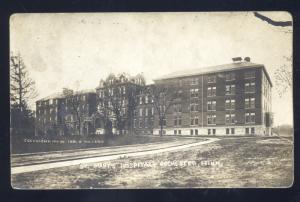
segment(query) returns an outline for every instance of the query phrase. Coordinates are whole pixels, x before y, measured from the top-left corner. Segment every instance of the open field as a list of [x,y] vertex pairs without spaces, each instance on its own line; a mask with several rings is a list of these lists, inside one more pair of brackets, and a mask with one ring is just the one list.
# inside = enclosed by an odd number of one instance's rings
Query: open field
[[168,152],[138,157],[121,158],[116,160],[107,162],[107,164],[99,163],[92,163],[51,169],[12,175],[12,185],[16,188],[51,189],[74,188],[178,188],[201,187],[286,187],[291,185],[293,181],[293,143],[291,139],[281,138],[275,137],[271,138],[255,137],[248,137],[246,138],[220,138],[220,140],[204,145],[183,149],[180,151]]

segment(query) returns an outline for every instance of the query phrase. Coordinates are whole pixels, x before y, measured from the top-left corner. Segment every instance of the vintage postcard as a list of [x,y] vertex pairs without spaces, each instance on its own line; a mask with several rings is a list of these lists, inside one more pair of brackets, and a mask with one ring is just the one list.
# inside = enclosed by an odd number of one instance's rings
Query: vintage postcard
[[291,14],[287,12],[154,12],[150,13],[49,13],[14,14],[10,18],[10,65],[11,143],[11,184],[14,189],[120,189],[208,188],[279,188],[292,186],[294,177],[293,86],[293,55],[292,48],[293,22]]

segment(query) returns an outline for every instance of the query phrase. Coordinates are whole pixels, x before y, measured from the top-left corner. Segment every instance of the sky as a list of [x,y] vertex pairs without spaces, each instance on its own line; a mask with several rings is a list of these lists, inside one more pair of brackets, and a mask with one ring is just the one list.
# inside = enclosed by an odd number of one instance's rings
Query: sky
[[[250,57],[253,63],[264,64],[274,84],[274,73],[277,68],[287,64],[291,70],[293,65],[287,62],[285,58],[292,56],[292,28],[278,27],[273,26],[255,17],[252,12],[228,12],[192,13],[104,13],[16,14],[10,17],[10,51],[15,54],[19,53],[23,58],[31,78],[36,82],[36,88],[39,94],[37,98],[30,101],[32,108],[36,100],[57,92],[61,92],[64,86],[75,90],[90,89],[96,88],[99,84],[100,79],[105,79],[111,72],[116,74],[124,72],[134,75],[142,72],[149,84],[154,79],[177,70],[201,68],[209,66],[231,63],[233,57]],[[293,124],[293,113],[292,90],[287,90],[285,96],[280,97],[274,85],[272,96],[272,106],[274,114],[274,125],[287,124]],[[275,20],[292,20],[291,14],[285,12],[259,12]]]

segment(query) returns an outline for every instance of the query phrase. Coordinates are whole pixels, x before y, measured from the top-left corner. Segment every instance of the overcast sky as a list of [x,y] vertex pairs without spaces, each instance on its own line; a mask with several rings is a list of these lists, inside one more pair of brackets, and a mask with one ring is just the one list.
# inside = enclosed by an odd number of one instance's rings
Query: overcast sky
[[[97,86],[101,78],[106,78],[109,73],[119,73],[124,72],[134,75],[142,72],[148,83],[158,77],[178,70],[200,68],[213,65],[231,63],[231,58],[238,56],[244,57],[249,56],[252,62],[264,64],[274,84],[274,75],[275,69],[287,63],[284,57],[292,56],[292,34],[286,32],[292,30],[292,28],[275,27],[257,18],[251,12],[237,13],[140,13],[64,14],[19,14],[11,16],[10,43],[12,52],[21,54],[23,58],[31,77],[35,80],[37,89],[39,93],[38,99],[60,91],[65,87],[76,89],[91,89]],[[292,124],[293,120],[292,94],[290,90],[282,99],[278,95],[275,86],[273,90],[273,111],[275,115],[275,125],[282,124]],[[263,14],[275,20],[292,20],[290,15],[285,12],[263,12]]]

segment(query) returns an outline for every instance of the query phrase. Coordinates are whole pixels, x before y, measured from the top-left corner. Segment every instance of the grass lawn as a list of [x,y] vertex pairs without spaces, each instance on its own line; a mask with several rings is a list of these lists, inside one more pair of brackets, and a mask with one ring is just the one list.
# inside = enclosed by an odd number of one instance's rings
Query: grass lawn
[[[221,140],[208,144],[183,150],[179,152],[172,152],[136,158],[121,159],[111,162],[114,166],[108,168],[95,163],[89,164],[84,167],[78,166],[64,167],[29,173],[18,174],[12,176],[12,183],[14,187],[21,188],[48,189],[71,188],[178,188],[201,187],[286,187],[291,185],[293,181],[293,144],[291,140],[278,138],[220,138]],[[125,167],[123,166],[135,162],[148,163],[155,166],[142,166],[137,168]],[[190,164],[184,164],[187,160]],[[175,164],[179,162],[183,164]]]

